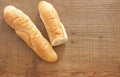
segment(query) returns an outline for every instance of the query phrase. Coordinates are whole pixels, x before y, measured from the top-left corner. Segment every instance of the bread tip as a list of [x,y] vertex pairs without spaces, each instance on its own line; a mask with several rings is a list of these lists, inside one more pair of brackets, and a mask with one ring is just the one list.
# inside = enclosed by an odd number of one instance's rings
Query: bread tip
[[42,0],[44,1],[40,1],[39,3],[39,6],[45,4],[49,4],[49,2]]
[[39,2],[41,3],[49,3],[47,1],[43,0],[41,1]]
[[51,57],[48,57],[50,58],[46,61],[51,62],[56,62],[58,59],[57,55],[53,49],[53,53]]
[[4,10],[11,8],[10,9],[12,8],[13,9],[16,7],[12,5],[9,5],[5,7]]
[[52,60],[51,62],[56,62],[58,59],[57,54]]
[[16,8],[12,5],[9,5],[4,8],[4,13],[5,13],[9,10],[14,9]]
[[68,41],[68,37],[63,37],[65,38],[57,38],[52,42],[52,46],[57,46],[63,44]]

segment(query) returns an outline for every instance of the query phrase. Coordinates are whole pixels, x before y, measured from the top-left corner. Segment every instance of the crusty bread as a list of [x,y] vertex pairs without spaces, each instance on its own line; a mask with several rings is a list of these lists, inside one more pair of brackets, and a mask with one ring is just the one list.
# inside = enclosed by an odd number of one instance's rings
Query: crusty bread
[[10,5],[10,6],[5,7],[4,10],[4,17],[7,23],[15,30],[16,34],[24,40],[28,46],[32,48],[37,54],[39,56],[43,59],[49,62],[55,62],[57,60],[57,56],[53,49],[52,48],[52,47],[47,40],[43,37],[41,33],[37,28],[35,25],[27,15],[20,10],[16,8],[15,7]]
[[67,37],[66,31],[62,23],[63,22],[61,22],[56,10],[55,9],[52,5],[52,4],[49,3],[45,1],[41,1],[38,6],[39,10],[40,16],[44,24],[46,29],[49,36],[50,42],[52,45],[53,46],[55,46],[60,45],[64,43],[68,40],[68,35]]

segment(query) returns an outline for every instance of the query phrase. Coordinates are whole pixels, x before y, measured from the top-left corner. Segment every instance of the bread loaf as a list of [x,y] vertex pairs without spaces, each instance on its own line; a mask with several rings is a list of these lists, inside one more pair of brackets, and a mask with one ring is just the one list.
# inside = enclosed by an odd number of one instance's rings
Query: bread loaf
[[15,30],[16,34],[24,40],[28,46],[34,50],[37,54],[39,56],[44,60],[50,62],[55,62],[57,60],[57,56],[55,52],[52,48],[52,47],[47,40],[43,37],[41,33],[37,28],[35,25],[27,15],[20,10],[16,8],[15,7],[10,5],[11,6],[8,6],[4,8],[4,18],[6,21],[10,26],[11,27]]
[[63,22],[61,22],[56,10],[55,9],[52,5],[52,4],[49,3],[45,1],[41,1],[38,6],[39,10],[40,16],[44,24],[48,34],[50,40],[50,44],[51,42],[52,46],[55,46],[60,45],[64,43],[68,40],[68,36],[67,35],[64,27],[62,23]]

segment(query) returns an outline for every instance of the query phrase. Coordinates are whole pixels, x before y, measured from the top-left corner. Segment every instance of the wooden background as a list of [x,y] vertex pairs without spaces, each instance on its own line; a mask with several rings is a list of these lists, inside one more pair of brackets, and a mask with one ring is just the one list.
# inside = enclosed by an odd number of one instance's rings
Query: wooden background
[[38,2],[41,0],[0,0],[0,77],[120,77],[120,0],[46,0],[53,4],[57,10],[61,19],[61,20],[64,24],[69,37],[69,41],[63,45],[55,47],[54,48],[58,55],[59,59],[56,63],[48,63],[42,60],[23,42],[7,24],[4,20],[3,17],[3,8],[8,5],[13,5],[25,12],[32,20],[37,26],[44,36],[48,39],[48,36],[41,20],[39,17],[38,8]]

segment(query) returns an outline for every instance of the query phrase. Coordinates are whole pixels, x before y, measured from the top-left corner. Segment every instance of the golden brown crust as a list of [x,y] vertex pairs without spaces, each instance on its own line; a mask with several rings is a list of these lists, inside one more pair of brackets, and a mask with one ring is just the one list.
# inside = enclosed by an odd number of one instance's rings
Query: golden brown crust
[[53,49],[52,48],[52,47],[47,40],[43,37],[41,33],[37,28],[35,25],[27,15],[20,10],[16,8],[13,6],[8,6],[4,8],[4,17],[7,23],[15,30],[17,35],[18,35],[25,41],[27,45],[33,49],[38,55],[39,56],[43,59],[49,62],[53,62],[57,60],[57,56]]
[[26,33],[19,30],[17,30],[15,31],[17,35],[23,39],[29,47],[33,49],[32,47],[32,43],[31,43],[29,35],[26,34]]
[[[64,27],[62,23],[63,22],[61,22],[56,10],[55,9],[51,4],[45,1],[41,1],[38,6],[40,14],[40,16],[42,20],[43,21],[49,36],[50,41],[53,46],[59,45],[62,44],[68,40],[68,38]],[[62,41],[58,44],[54,45],[54,43],[53,43],[56,39],[62,39]],[[61,40],[57,40],[59,41]]]

